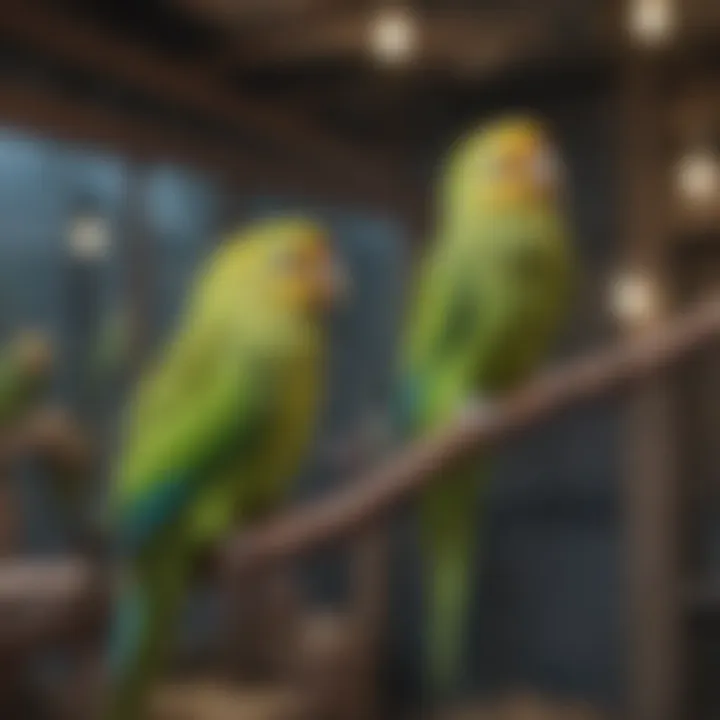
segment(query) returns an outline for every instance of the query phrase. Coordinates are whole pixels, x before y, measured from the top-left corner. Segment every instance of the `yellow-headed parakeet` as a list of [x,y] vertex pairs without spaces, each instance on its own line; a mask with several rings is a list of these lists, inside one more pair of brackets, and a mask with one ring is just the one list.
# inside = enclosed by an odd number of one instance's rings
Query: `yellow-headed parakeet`
[[224,536],[235,522],[242,522],[276,506],[303,457],[313,434],[323,374],[326,339],[322,315],[333,305],[342,277],[323,228],[303,219],[283,218],[260,222],[229,238],[209,259],[193,289],[182,326],[157,363],[139,383],[111,502],[113,523],[126,565],[111,644],[109,697],[104,717],[110,720],[141,720],[147,712],[148,694],[163,667],[189,579],[190,567],[198,552]]
[[33,332],[26,332],[21,334],[8,344],[0,353],[0,430],[19,419],[39,397],[49,384],[52,361],[52,352],[49,344],[43,336]]
[[[572,263],[561,199],[560,162],[542,124],[522,116],[493,121],[464,137],[451,152],[442,176],[437,231],[420,272],[401,359],[396,399],[397,422],[405,437],[418,437],[451,421],[476,398],[487,400],[521,383],[541,363],[568,305]],[[426,587],[427,672],[434,696],[439,700],[458,690],[478,525],[478,495],[487,485],[485,462],[481,460],[449,474],[426,491],[420,502],[421,539]]]

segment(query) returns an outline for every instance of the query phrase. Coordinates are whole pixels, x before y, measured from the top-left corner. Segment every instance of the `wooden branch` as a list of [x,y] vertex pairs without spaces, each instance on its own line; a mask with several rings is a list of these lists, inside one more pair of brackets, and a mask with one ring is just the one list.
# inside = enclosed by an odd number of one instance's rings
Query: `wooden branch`
[[[636,339],[548,373],[483,415],[478,415],[408,448],[382,467],[308,507],[301,508],[241,535],[218,552],[216,563],[218,572],[232,575],[235,581],[272,564],[315,549],[326,542],[356,535],[416,496],[430,481],[441,481],[445,470],[485,447],[493,446],[575,406],[614,393],[628,385],[663,370],[720,336],[720,298],[713,298],[664,326],[650,330]],[[108,594],[108,585],[94,580],[91,571],[72,562],[56,575],[36,565],[37,575],[23,576],[15,564],[0,563],[0,619],[7,608],[21,605],[28,609],[44,603],[47,610],[25,624],[0,625],[0,652],[15,652],[20,648],[39,645],[67,635],[69,627],[75,628],[79,620],[103,614]]]
[[492,411],[450,428],[403,451],[387,464],[327,498],[241,535],[221,551],[221,567],[234,575],[251,572],[275,561],[312,550],[329,541],[353,535],[387,515],[412,498],[434,479],[439,480],[449,467],[475,454],[483,448],[494,446],[572,407],[610,394],[639,379],[660,370],[710,342],[720,334],[720,298],[713,298],[665,326],[658,327],[636,339],[548,373],[514,394]]
[[591,704],[570,698],[555,698],[545,697],[534,692],[521,691],[501,695],[492,701],[477,705],[473,705],[439,715],[439,720],[607,720],[605,714]]
[[7,560],[0,565],[0,658],[27,656],[47,643],[78,639],[86,633],[96,633],[105,623],[111,585],[83,560],[79,558],[63,561],[33,561]]
[[0,438],[0,466],[18,458],[31,454],[37,454],[49,461],[58,469],[71,469],[76,472],[84,472],[89,465],[91,454],[91,450],[83,432],[66,412],[58,408],[47,407],[34,412],[26,421],[7,431]]
[[203,681],[164,686],[159,689],[153,703],[153,709],[150,716],[153,720],[193,720],[198,717],[207,720],[235,720],[239,718],[255,718],[259,720],[277,720],[281,718],[291,720],[306,720],[315,717],[301,693],[293,692],[284,687],[246,688],[229,685],[222,685],[216,681],[208,682]]
[[355,182],[358,188],[380,188],[391,197],[403,192],[408,183],[399,177],[395,168],[389,167],[380,159],[373,159],[364,151],[357,151],[352,144],[340,141],[301,118],[288,113],[286,109],[239,93],[220,84],[197,66],[169,59],[136,45],[130,44],[46,5],[42,6],[20,0],[9,0],[0,14],[0,34],[22,43],[38,53],[55,59],[85,73],[90,72],[172,104],[176,104],[225,124],[235,130],[244,128],[256,135],[297,154],[319,166],[324,166],[338,176]]

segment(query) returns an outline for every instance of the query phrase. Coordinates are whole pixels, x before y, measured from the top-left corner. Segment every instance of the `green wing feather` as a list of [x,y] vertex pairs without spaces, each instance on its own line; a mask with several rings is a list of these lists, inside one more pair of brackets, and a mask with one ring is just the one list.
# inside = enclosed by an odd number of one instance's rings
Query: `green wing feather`
[[[148,692],[164,664],[188,582],[191,563],[198,550],[195,518],[217,493],[225,493],[226,520],[232,520],[232,497],[219,481],[238,454],[247,451],[264,432],[272,402],[269,388],[255,366],[242,356],[210,344],[202,371],[190,386],[190,392],[179,394],[173,402],[165,384],[145,388],[146,392],[156,395],[157,408],[148,397],[139,402],[129,456],[122,468],[113,512],[122,551],[133,559],[118,606],[111,651],[111,691],[106,718],[116,720],[139,718]],[[216,537],[227,528],[215,525],[212,529]],[[192,357],[197,372],[201,369],[200,357]],[[250,482],[250,478],[232,478],[236,482]]]
[[[464,251],[446,254],[444,245],[430,257],[419,279],[419,294],[409,328],[402,374],[404,411],[401,424],[409,435],[421,435],[449,422],[476,391],[476,370],[480,348],[476,347],[482,337],[483,311],[475,290],[473,264],[467,264]],[[441,695],[454,685],[461,673],[461,652],[469,605],[472,576],[471,570],[476,547],[478,476],[477,467],[456,470],[441,482],[425,491],[420,501],[421,546],[425,568],[426,662],[427,677],[434,695]]]

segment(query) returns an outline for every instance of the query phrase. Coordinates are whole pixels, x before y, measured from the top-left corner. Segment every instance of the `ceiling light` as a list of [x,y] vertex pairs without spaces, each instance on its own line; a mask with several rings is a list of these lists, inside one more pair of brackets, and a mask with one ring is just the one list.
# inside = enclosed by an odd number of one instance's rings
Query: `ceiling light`
[[653,46],[663,44],[671,38],[676,28],[677,20],[676,14],[677,10],[675,0],[628,0],[628,28],[631,35],[644,45]]
[[718,199],[720,192],[720,163],[716,153],[709,149],[701,149],[685,156],[678,163],[676,174],[676,185],[677,191],[684,201],[693,205],[705,205]]
[[71,254],[80,261],[98,261],[104,259],[109,255],[111,247],[110,230],[108,221],[103,215],[90,212],[80,212],[72,218],[69,230],[69,244]]
[[660,308],[660,294],[656,283],[650,275],[642,270],[622,271],[611,283],[609,303],[613,316],[622,324],[628,326],[643,326],[649,324],[658,316]]
[[410,9],[399,7],[390,7],[381,10],[372,20],[369,31],[369,46],[374,57],[385,63],[392,64],[405,62],[413,56],[417,49],[418,41],[418,26],[417,19]]

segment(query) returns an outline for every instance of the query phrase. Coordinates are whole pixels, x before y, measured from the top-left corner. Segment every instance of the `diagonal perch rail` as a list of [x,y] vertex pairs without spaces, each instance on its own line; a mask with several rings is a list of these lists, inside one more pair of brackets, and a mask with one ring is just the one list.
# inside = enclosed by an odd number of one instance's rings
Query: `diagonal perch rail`
[[[275,563],[312,550],[332,540],[351,537],[396,510],[434,480],[440,481],[443,470],[488,446],[495,445],[571,407],[617,391],[671,365],[720,337],[720,296],[698,305],[691,311],[615,347],[548,372],[511,396],[487,413],[470,418],[403,451],[387,463],[315,503],[295,509],[259,527],[247,531],[218,551],[216,558],[218,572],[235,576],[245,576]],[[63,637],[84,626],[87,619],[101,615],[108,596],[88,564],[74,561],[63,565],[0,564],[0,651],[13,652]],[[45,604],[46,612],[36,612],[24,623],[21,617],[2,623],[3,616],[13,617],[12,609],[36,607]]]
[[327,498],[288,513],[240,536],[220,552],[221,566],[234,575],[246,573],[272,562],[311,550],[331,540],[350,536],[395,510],[436,479],[449,467],[487,447],[496,445],[569,408],[622,389],[626,385],[667,367],[720,336],[720,295],[706,301],[667,324],[645,332],[635,339],[548,372],[513,394],[492,410],[467,419],[401,452],[386,464],[356,480]]

